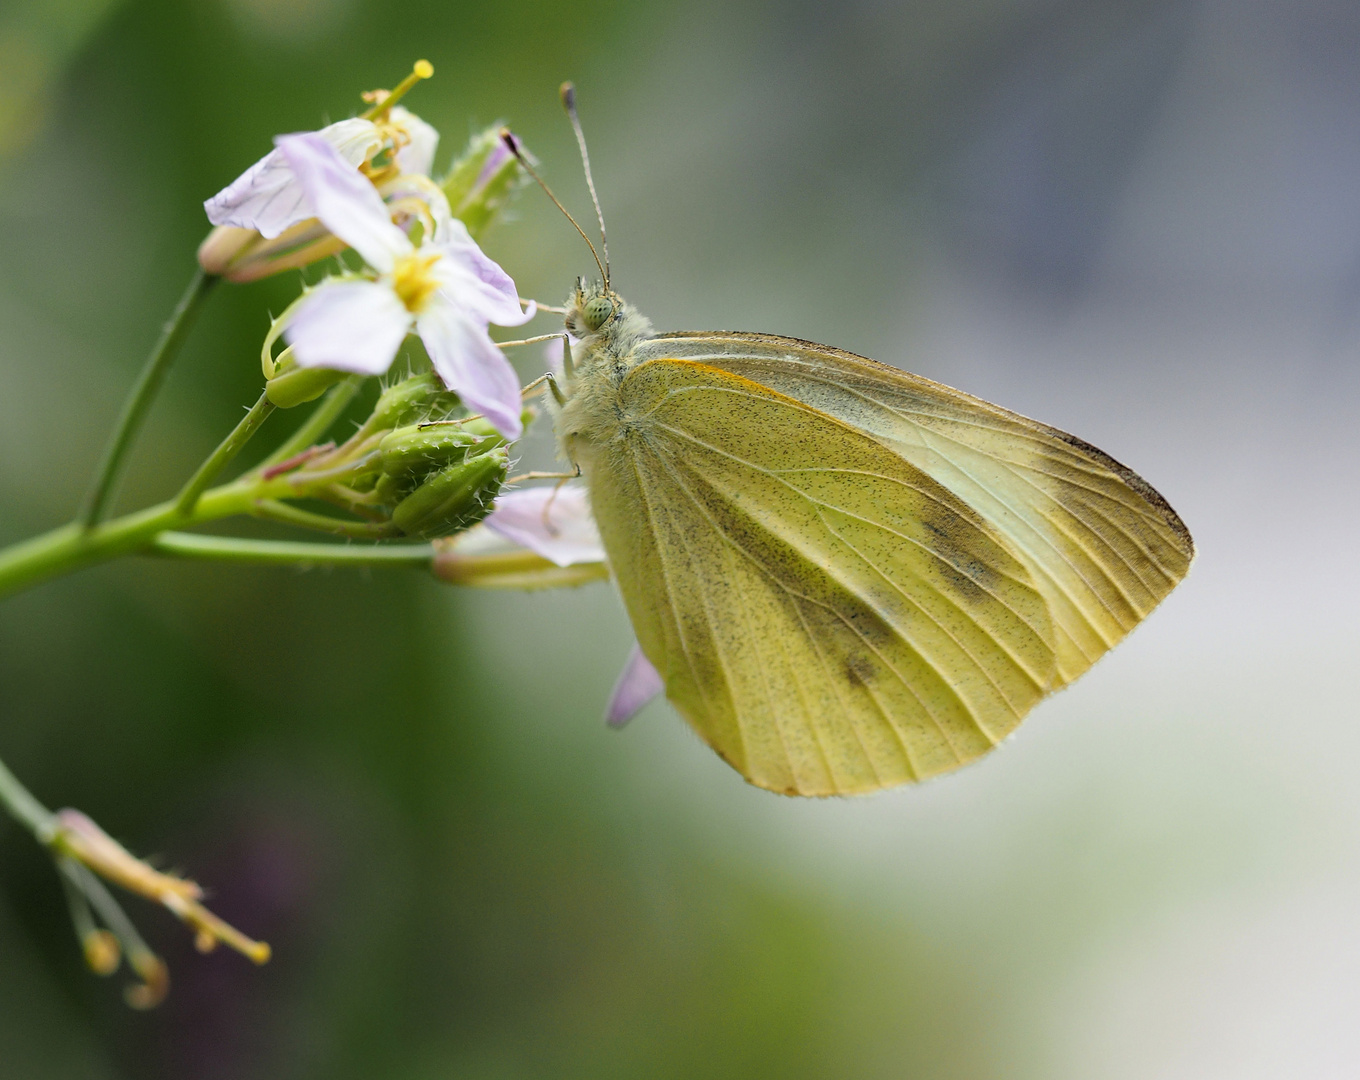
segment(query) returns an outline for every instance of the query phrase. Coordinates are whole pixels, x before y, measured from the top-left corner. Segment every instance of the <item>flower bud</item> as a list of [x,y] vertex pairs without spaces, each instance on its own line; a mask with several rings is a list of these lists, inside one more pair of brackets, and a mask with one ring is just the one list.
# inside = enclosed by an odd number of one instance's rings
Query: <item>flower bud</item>
[[445,388],[439,376],[431,371],[423,374],[409,377],[387,388],[379,397],[370,416],[361,429],[361,435],[369,435],[426,419],[443,419],[459,405],[459,397]]
[[505,477],[508,466],[508,450],[502,446],[471,456],[460,462],[449,465],[427,477],[417,488],[398,503],[392,513],[392,522],[406,534],[427,539],[442,537],[465,530],[487,515]]
[[441,184],[453,215],[464,223],[473,238],[477,239],[502,211],[527,178],[514,155],[502,141],[500,125],[495,125],[472,138],[465,152],[455,163]]
[[444,466],[452,459],[464,460],[471,448],[481,446],[480,452],[491,449],[503,442],[500,438],[476,434],[457,424],[421,425],[417,424],[395,429],[380,442],[378,450],[384,475],[400,480],[417,472],[429,472]]
[[121,961],[121,950],[117,937],[106,929],[93,928],[84,935],[81,943],[87,965],[96,975],[107,976],[116,971]]
[[198,256],[199,264],[205,271],[238,283],[249,282],[281,272],[304,267],[343,251],[346,244],[334,236],[315,218],[298,223],[273,239],[266,239],[254,230],[227,225],[215,227],[200,245]]
[[286,409],[315,400],[334,384],[347,377],[346,372],[323,368],[305,368],[291,367],[266,380],[265,392],[270,402],[277,407]]

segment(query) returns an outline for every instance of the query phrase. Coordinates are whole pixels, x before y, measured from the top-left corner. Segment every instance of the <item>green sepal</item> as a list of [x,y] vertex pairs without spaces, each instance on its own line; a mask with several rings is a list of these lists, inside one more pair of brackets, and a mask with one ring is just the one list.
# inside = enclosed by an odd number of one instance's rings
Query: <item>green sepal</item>
[[487,515],[505,477],[508,466],[508,450],[502,446],[471,457],[465,461],[448,466],[427,478],[415,491],[397,504],[392,514],[392,522],[409,536],[431,539],[455,534],[471,527]]

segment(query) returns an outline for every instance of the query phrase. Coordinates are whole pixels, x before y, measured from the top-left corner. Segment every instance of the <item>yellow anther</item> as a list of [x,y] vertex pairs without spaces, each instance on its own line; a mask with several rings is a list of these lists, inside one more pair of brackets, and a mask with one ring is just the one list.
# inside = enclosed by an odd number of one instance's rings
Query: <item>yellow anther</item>
[[422,255],[418,252],[413,252],[398,259],[394,266],[392,276],[393,289],[411,313],[419,313],[439,286],[439,280],[429,271],[440,258],[439,254]]
[[85,935],[82,945],[87,965],[96,975],[107,976],[117,970],[121,957],[121,949],[117,939],[112,933],[104,929],[94,929]]

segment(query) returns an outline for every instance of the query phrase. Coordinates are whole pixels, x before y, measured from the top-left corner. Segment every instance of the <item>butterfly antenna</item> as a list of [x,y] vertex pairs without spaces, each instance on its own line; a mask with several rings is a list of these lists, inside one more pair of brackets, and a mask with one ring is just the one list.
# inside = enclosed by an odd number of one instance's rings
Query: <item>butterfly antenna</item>
[[502,141],[513,154],[519,163],[544,191],[554,204],[567,218],[586,242],[594,257],[603,279],[608,282],[608,274],[593,244],[574,218],[530,164],[521,150],[513,134],[506,128],[501,128],[499,134]]
[[574,83],[567,81],[562,84],[559,92],[562,103],[570,119],[578,144],[583,164],[587,184],[591,195],[600,229],[604,256],[604,276],[606,291],[609,287],[609,274],[610,264],[605,226],[601,206],[593,180],[586,142],[576,107],[575,90]]

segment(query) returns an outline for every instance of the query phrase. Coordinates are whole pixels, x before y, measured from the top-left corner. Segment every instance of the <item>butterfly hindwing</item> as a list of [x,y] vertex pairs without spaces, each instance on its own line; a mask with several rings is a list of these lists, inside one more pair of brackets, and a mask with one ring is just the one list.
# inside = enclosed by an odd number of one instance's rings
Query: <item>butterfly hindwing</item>
[[753,783],[787,793],[824,794],[866,791],[946,771],[986,753],[1058,682],[1057,641],[1049,607],[1025,563],[984,516],[899,453],[835,417],[737,374],[685,360],[657,359],[634,366],[618,389],[620,432],[590,471],[592,502],[617,580],[644,652],[665,678],[667,694],[703,738]]

